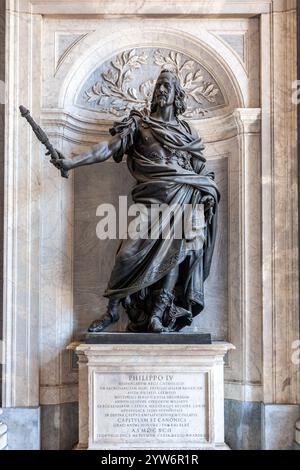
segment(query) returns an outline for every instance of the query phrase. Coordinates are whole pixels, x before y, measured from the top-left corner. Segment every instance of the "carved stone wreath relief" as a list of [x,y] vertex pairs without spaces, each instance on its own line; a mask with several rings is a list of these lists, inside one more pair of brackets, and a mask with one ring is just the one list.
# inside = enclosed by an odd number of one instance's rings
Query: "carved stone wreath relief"
[[188,118],[198,119],[210,115],[217,109],[225,105],[225,99],[218,85],[212,75],[201,65],[194,60],[182,53],[162,48],[158,49],[145,48],[141,49],[133,49],[120,53],[97,68],[84,84],[78,96],[76,105],[108,115],[121,116],[127,115],[131,109],[149,108],[151,101],[155,83],[161,69],[165,67],[174,70],[178,75],[187,95],[187,110],[184,116]]

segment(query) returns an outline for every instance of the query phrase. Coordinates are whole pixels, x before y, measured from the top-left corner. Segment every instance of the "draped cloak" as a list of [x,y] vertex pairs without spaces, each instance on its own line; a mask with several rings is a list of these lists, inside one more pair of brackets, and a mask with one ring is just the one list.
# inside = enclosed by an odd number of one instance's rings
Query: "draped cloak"
[[[219,194],[213,173],[207,171],[203,154],[204,147],[201,140],[183,119],[178,120],[178,124],[165,123],[154,119],[144,111],[132,111],[128,117],[110,129],[111,134],[120,136],[122,144],[120,150],[112,157],[119,163],[126,153],[128,169],[137,182],[132,191],[132,199],[137,204],[143,204],[149,212],[145,215],[150,219],[151,205],[156,204],[167,204],[178,208],[188,204],[192,205],[199,204],[202,197],[206,195],[212,196],[215,202],[211,219],[203,228],[204,239],[199,248],[184,236],[178,239],[174,235],[174,225],[178,222],[180,215],[176,219],[176,212],[169,226],[164,227],[164,221],[151,219],[151,229],[159,235],[154,239],[150,237],[123,240],[117,252],[115,264],[104,296],[121,300],[131,321],[131,331],[145,331],[152,307],[151,293],[160,286],[160,282],[169,271],[178,266],[178,275],[174,292],[174,304],[190,311],[193,316],[201,312],[204,306],[203,283],[209,274],[216,236]],[[191,165],[187,166],[167,163],[164,158],[153,156],[147,157],[138,152],[135,144],[139,127],[141,125],[150,129],[153,136],[160,144],[174,154],[174,159],[189,156]]]

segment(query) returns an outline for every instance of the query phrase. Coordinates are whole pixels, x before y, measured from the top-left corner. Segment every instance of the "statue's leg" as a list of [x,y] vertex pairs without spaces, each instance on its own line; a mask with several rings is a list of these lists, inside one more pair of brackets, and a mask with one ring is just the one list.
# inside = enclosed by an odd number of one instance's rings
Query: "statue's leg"
[[98,333],[102,331],[106,328],[111,324],[117,322],[119,319],[119,308],[120,300],[118,299],[110,298],[109,301],[107,309],[107,313],[100,319],[96,320],[89,326],[88,331],[89,332]]
[[151,315],[149,322],[148,331],[156,333],[168,332],[170,330],[163,325],[162,321],[165,310],[168,305],[169,297],[164,290],[160,290],[160,291],[153,293],[153,305]]
[[175,286],[178,276],[179,267],[176,266],[161,280],[160,285],[160,290],[154,294],[154,299],[152,311],[148,327],[149,331],[158,333],[165,332],[169,331],[168,327],[165,327],[162,322],[164,313],[167,307],[171,305],[173,298],[172,292]]

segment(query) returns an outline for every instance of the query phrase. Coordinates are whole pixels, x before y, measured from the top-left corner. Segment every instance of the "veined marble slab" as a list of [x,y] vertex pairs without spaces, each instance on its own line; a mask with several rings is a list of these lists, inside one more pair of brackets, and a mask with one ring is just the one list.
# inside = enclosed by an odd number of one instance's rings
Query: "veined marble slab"
[[101,449],[227,449],[224,439],[224,380],[223,373],[224,363],[223,358],[227,351],[234,348],[232,344],[221,342],[208,344],[81,344],[75,349],[79,357],[79,413],[80,441],[77,448]]

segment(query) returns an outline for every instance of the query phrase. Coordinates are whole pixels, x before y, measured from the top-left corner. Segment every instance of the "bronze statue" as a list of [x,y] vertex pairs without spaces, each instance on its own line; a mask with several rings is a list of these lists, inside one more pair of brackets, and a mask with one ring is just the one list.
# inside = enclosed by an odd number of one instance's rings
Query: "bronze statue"
[[105,294],[109,300],[106,314],[100,319],[93,322],[88,329],[89,332],[102,332],[108,325],[119,320],[119,305],[121,301],[130,321],[128,330],[134,332],[163,332],[178,331],[192,322],[193,317],[201,312],[204,307],[203,284],[209,273],[215,243],[219,194],[214,178],[214,174],[207,172],[203,155],[204,147],[200,138],[187,122],[178,117],[185,112],[185,93],[176,74],[169,70],[162,70],[156,82],[150,112],[133,110],[122,122],[116,123],[110,131],[112,137],[108,141],[100,143],[87,152],[68,160],[59,152],[59,158],[52,158],[51,162],[61,171],[67,172],[76,167],[98,163],[113,157],[116,162],[120,162],[126,153],[128,167],[136,181],[136,185],[132,191],[133,202],[144,204],[149,212],[152,204],[188,205],[195,209],[190,216],[197,221],[197,207],[202,207],[202,218],[204,222],[190,234],[185,232],[179,239],[174,237],[175,216],[171,221],[168,237],[162,237],[162,221],[156,220],[157,238],[131,239],[123,240],[117,253],[114,267]]

